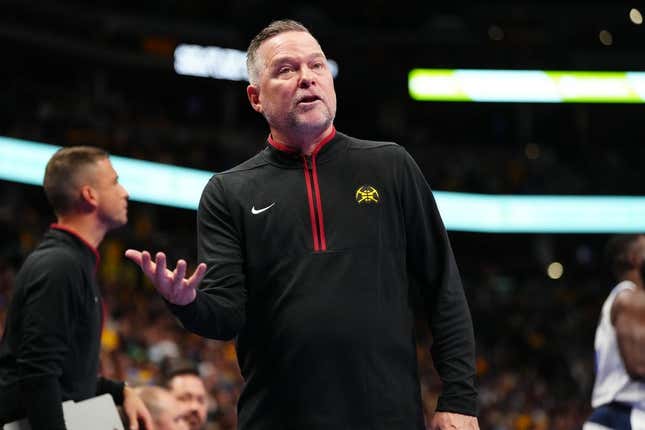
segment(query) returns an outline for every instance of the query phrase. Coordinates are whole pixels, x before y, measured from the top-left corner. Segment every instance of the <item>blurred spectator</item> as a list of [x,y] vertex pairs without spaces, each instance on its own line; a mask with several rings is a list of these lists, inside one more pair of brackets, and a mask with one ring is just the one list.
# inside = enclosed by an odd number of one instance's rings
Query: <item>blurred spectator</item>
[[135,389],[148,409],[154,421],[155,430],[189,430],[183,408],[171,393],[166,389],[154,386],[147,386]]
[[179,361],[168,359],[162,369],[164,379],[163,383],[182,406],[190,430],[204,430],[207,418],[207,402],[208,398],[205,386],[196,368],[190,363],[186,361]]

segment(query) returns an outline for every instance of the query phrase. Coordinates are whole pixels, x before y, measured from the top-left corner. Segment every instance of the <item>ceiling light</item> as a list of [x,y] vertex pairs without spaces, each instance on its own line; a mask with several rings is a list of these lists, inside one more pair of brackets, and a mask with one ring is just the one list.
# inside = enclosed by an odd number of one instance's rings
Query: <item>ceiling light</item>
[[613,43],[613,37],[612,35],[609,31],[605,30],[601,30],[599,34],[599,38],[601,43],[606,46],[611,46]]
[[643,20],[643,19],[642,15],[638,9],[634,8],[632,8],[629,13],[630,20],[635,24],[638,25],[642,24]]

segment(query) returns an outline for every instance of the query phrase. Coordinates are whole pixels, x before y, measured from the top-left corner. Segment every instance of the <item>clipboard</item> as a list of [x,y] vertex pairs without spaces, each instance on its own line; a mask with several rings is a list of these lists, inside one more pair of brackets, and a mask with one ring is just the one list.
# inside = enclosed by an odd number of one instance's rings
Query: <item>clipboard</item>
[[[111,395],[106,394],[78,402],[67,401],[62,404],[65,422],[68,430],[85,430],[89,429],[98,430],[124,430],[120,417]],[[26,418],[3,425],[3,430],[32,430]]]

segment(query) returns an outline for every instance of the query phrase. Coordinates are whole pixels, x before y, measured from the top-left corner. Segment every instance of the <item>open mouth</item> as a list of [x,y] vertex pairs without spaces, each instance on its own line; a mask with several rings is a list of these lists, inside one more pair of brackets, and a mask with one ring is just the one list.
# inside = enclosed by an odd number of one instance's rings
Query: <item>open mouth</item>
[[306,96],[302,97],[298,100],[298,104],[301,104],[312,103],[320,100],[320,97],[313,95],[309,95],[311,96]]

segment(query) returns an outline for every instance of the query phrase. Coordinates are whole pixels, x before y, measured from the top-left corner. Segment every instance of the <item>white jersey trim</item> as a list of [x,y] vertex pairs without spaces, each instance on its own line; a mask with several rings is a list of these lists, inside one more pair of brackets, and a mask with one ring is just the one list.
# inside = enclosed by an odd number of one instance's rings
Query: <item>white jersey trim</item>
[[611,320],[611,311],[617,295],[626,290],[632,290],[637,287],[632,281],[622,281],[613,288],[603,305],[600,318],[595,337],[596,377],[592,394],[592,407],[598,407],[615,401],[631,405],[637,409],[645,410],[645,384],[631,379],[626,370],[618,346],[616,332]]

